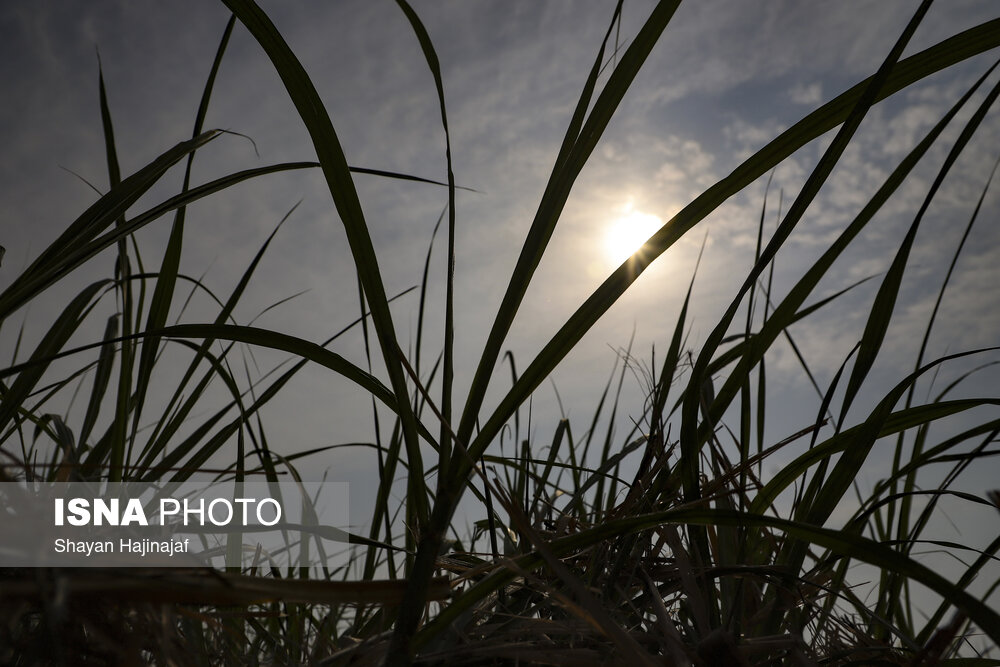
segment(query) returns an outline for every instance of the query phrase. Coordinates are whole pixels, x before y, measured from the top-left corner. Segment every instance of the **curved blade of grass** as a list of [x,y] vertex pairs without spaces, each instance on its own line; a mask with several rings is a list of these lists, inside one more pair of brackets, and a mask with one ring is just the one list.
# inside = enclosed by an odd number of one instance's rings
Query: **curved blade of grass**
[[452,414],[452,389],[454,374],[453,362],[454,344],[454,294],[456,191],[453,169],[450,136],[440,65],[434,46],[423,24],[406,0],[397,0],[418,39],[420,46],[434,79],[445,138],[445,150],[448,190],[448,236],[442,381],[442,390],[440,408],[442,419],[439,440],[439,480],[447,477],[451,450],[450,437]]
[[[377,379],[337,354],[328,350],[317,344],[287,334],[260,328],[235,325],[207,324],[178,324],[150,332],[142,332],[130,335],[134,340],[152,336],[167,338],[188,339],[211,338],[257,345],[291,353],[330,369],[357,384],[396,413],[397,405],[394,394]],[[53,346],[46,339],[29,361],[0,371],[0,378],[19,373],[15,386],[23,377],[26,384],[42,372],[52,360],[123,340],[119,337],[112,340],[88,345],[57,353],[43,354],[42,350],[50,350]],[[106,280],[92,286],[78,300],[85,296],[89,297],[99,288],[105,286]],[[434,441],[426,429],[421,428],[419,433],[433,445]],[[5,410],[0,407],[0,416],[5,415]],[[62,332],[66,325],[61,325],[57,331]],[[69,317],[65,312],[60,321]],[[73,308],[74,314],[79,308]],[[0,421],[1,428],[5,421]]]
[[[395,395],[376,378],[337,354],[326,349],[318,344],[286,334],[261,328],[233,325],[193,324],[180,324],[166,327],[157,331],[143,333],[136,336],[156,335],[169,338],[212,338],[256,345],[290,353],[323,366],[356,383],[396,413],[400,412]],[[418,432],[432,447],[435,443],[429,432],[421,426]]]
[[58,482],[65,482],[70,481],[72,474],[78,466],[76,443],[72,432],[60,416],[52,414],[46,414],[36,426],[35,435],[36,440],[41,429],[51,424],[51,428],[45,429],[55,444],[55,451],[62,454],[62,463],[54,471],[54,480]]
[[[620,17],[622,2],[619,0],[605,36],[591,69],[565,135],[548,182],[499,309],[471,385],[457,433],[462,444],[467,446],[504,340],[527,288],[527,280],[538,263],[564,204],[575,176],[571,171],[582,169],[582,164],[567,167],[581,132],[601,68],[604,53],[613,28]],[[562,170],[570,170],[566,177],[562,175]]]
[[[982,551],[976,561],[971,564],[955,584],[965,589],[979,576],[982,570],[991,560],[996,561],[996,555],[1000,550],[1000,537],[997,537]],[[938,627],[952,605],[946,598],[925,623],[925,627],[917,636],[918,641],[925,644],[932,634]],[[960,548],[966,548],[959,545]]]
[[[96,422],[104,396],[106,392],[114,361],[114,345],[109,343],[101,346],[98,362],[87,408],[81,428],[79,441],[81,446],[85,445]],[[115,314],[108,318],[103,339],[106,343],[118,336],[118,321],[119,315]]]
[[543,471],[540,476],[535,475],[535,491],[527,508],[529,518],[535,516],[540,498],[549,480],[553,467],[556,463],[559,449],[561,444],[565,439],[569,424],[568,420],[562,418],[559,422],[550,447]]
[[[606,463],[610,457],[610,450],[612,445],[617,413],[619,408],[622,390],[627,371],[629,367],[628,361],[635,334],[634,327],[626,351],[622,357],[624,361],[620,370],[616,389],[608,417],[603,445],[600,454],[599,465]],[[605,479],[602,475],[598,480],[595,494],[597,498],[611,498],[615,496],[614,490],[615,482],[613,477],[610,483],[611,487],[606,493],[604,486]]]
[[105,145],[106,160],[108,168],[110,187],[116,186],[121,182],[120,171],[114,137],[113,127],[103,74],[103,70],[99,50],[97,55],[99,70],[99,100]]
[[132,218],[124,225],[86,242],[81,242],[65,255],[51,271],[52,277],[51,282],[68,273],[93,256],[167,213],[188,205],[200,199],[249,179],[270,174],[313,167],[315,163],[303,162],[277,164],[236,172],[188,190],[170,198],[143,213]]
[[[829,407],[844,375],[847,366],[856,353],[861,342],[853,346],[839,366],[826,391],[823,395],[816,419],[816,427],[810,440],[809,449],[811,450],[816,446],[819,436],[819,428],[825,421],[824,415],[830,412]],[[814,501],[815,497],[819,492],[826,477],[827,471],[831,461],[830,457],[824,457],[819,463],[818,467],[809,481],[809,485],[802,485],[796,495],[795,507],[810,507]]]
[[[114,188],[96,202],[35,260],[0,296],[0,323],[11,313],[62,277],[104,249],[119,242],[145,225],[171,211],[183,208],[197,200],[248,179],[282,171],[320,167],[317,162],[300,162],[284,163],[240,171],[188,190],[172,197],[103,236],[98,236],[155,182],[169,167],[219,134],[218,129],[201,134],[196,140],[182,143]],[[439,185],[434,181],[390,172],[380,172],[394,178],[406,178]]]
[[[804,475],[810,466],[839,452],[849,450],[850,459],[866,456],[871,447],[877,439],[982,405],[1000,404],[1000,399],[987,398],[958,400],[934,403],[893,412],[892,408],[900,399],[908,388],[920,375],[944,362],[983,352],[987,350],[976,350],[947,356],[926,365],[899,383],[879,403],[861,424],[838,433],[823,443],[815,446],[779,471],[757,495],[757,499],[751,507],[751,512],[763,512],[776,498],[779,493]],[[828,482],[824,492],[808,508],[808,513],[801,515],[807,520],[820,526],[833,510],[837,502],[831,489],[844,487],[844,480],[838,478],[840,482]]]
[[[978,447],[972,452],[946,454],[947,451],[964,442],[977,436],[985,436],[984,444],[990,444],[996,441],[996,437],[1000,434],[1000,419],[986,422],[953,437],[927,450],[900,469],[900,475],[905,475],[917,470],[923,466],[942,463],[968,462],[974,462],[980,457],[997,456],[997,450],[988,450]],[[880,486],[875,489],[879,492],[886,490]]]
[[[788,328],[794,324],[809,317],[816,312],[853,290],[871,280],[875,276],[869,276],[859,280],[821,300],[794,313],[780,333],[785,335],[793,350],[797,347],[788,332]],[[709,367],[708,372],[712,377],[729,365],[748,355],[755,358],[762,356],[751,351],[749,343],[761,335],[761,332],[755,332],[749,337],[739,342],[715,357]],[[801,355],[796,355],[804,370],[808,371]],[[767,319],[761,331],[767,327]],[[823,391],[818,395],[823,396]]]
[[965,125],[938,172],[905,236],[881,285],[871,309],[871,314],[866,324],[859,353],[847,386],[841,410],[841,420],[845,418],[851,404],[877,357],[889,325],[911,248],[924,215],[950,169],[970,140],[988,111],[1000,94],[1000,84],[996,84]]
[[[365,292],[398,409],[410,465],[410,475],[416,481],[424,478],[417,432],[417,422],[410,406],[406,378],[400,362],[401,350],[398,344],[378,264],[359,199],[351,177],[347,162],[330,118],[306,71],[265,13],[251,0],[223,0],[226,4],[254,36],[273,64],[310,135],[335,205],[346,232],[358,275]],[[411,500],[415,503],[414,511],[420,525],[424,524],[429,513],[423,493],[416,493]]]
[[420,293],[417,312],[417,318],[416,341],[414,347],[414,367],[419,377],[421,369],[421,360],[423,344],[424,323],[427,289],[433,251],[435,240],[446,211],[442,210],[431,233],[431,237],[425,257],[420,287]]
[[[115,290],[120,293],[120,305],[124,338],[119,351],[119,370],[115,406],[115,416],[112,422],[112,462],[109,478],[113,481],[121,481],[125,455],[127,416],[132,408],[130,400],[135,349],[134,343],[126,337],[133,332],[133,299],[130,262],[127,250],[127,238],[123,235],[117,239],[117,261],[115,267]],[[115,188],[121,181],[111,117],[99,54],[99,96],[110,188]],[[121,229],[127,223],[123,210],[121,215],[115,219],[115,229]]]
[[349,170],[353,173],[372,175],[393,179],[409,181],[446,187],[454,187],[455,190],[462,190],[470,192],[479,192],[473,188],[450,184],[450,183],[399,172],[369,168],[349,166]]
[[164,337],[189,338],[213,338],[262,346],[296,355],[328,368],[359,385],[395,412],[399,411],[395,395],[376,378],[337,354],[328,350],[317,344],[280,332],[257,328],[234,325],[181,324],[165,327],[155,332],[145,332],[147,336],[153,334]]
[[[503,343],[556,225],[578,175],[587,161],[634,78],[673,15],[679,3],[662,1],[657,4],[616,67],[594,104],[590,114],[586,114],[602,63],[605,49],[613,27],[619,18],[622,3],[616,7],[615,13],[578,103],[541,201],[526,238],[476,371],[459,427],[458,436],[463,443],[469,443],[491,377]],[[459,471],[467,471],[468,461],[459,461]],[[476,453],[470,448],[471,459],[475,460],[481,452]]]
[[216,137],[219,131],[209,131],[192,140],[179,143],[142,169],[128,177],[93,204],[56,239],[0,296],[0,322],[56,280],[63,274],[53,275],[54,268],[62,265],[64,257],[81,244],[89,242],[115,221],[137,200],[172,166],[189,153]]

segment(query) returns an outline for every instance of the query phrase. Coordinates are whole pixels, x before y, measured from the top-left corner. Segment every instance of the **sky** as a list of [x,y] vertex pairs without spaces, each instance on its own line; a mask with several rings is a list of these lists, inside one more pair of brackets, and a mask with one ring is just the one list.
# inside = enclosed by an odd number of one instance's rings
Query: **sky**
[[[709,0],[683,3],[638,76],[578,181],[505,345],[521,369],[621,260],[621,249],[607,239],[625,227],[658,226],[786,127],[877,69],[918,4],[903,0],[824,3]],[[0,203],[0,242],[7,250],[0,273],[3,288],[97,196],[107,185],[97,81],[100,54],[123,174],[131,173],[190,135],[201,91],[229,13],[221,3],[41,0],[0,5],[0,82],[6,102],[0,106]],[[584,1],[413,0],[440,56],[457,184],[468,187],[457,196],[456,396],[467,387],[582,87],[612,15],[613,4]],[[242,324],[286,297],[306,292],[264,314],[255,324],[319,342],[357,317],[357,287],[345,236],[320,173],[316,170],[273,175],[241,185],[190,206],[182,269],[227,295],[280,219],[301,201],[278,233],[235,316]],[[350,164],[445,180],[444,140],[434,83],[415,36],[395,2],[348,0],[328,3],[261,3],[302,62],[327,107]],[[700,249],[706,247],[693,290],[688,347],[697,352],[751,266],[766,177],[719,208],[653,264],[536,392],[531,405],[531,435],[539,450],[549,441],[562,411],[582,434],[622,350],[632,341],[633,369],[625,377],[619,438],[643,407],[643,366],[664,353]],[[987,53],[940,73],[873,109],[827,185],[776,259],[775,296],[781,296],[860,209],[893,167],[997,56]],[[315,158],[308,135],[259,45],[237,24],[216,85],[205,126],[231,130],[197,153],[194,183],[255,166]],[[1000,150],[1000,121],[992,111],[929,211],[914,249],[889,336],[866,397],[871,400],[908,373],[946,266]],[[931,357],[1000,343],[1000,229],[996,224],[1000,200],[992,190],[955,272],[927,354]],[[289,453],[332,444],[372,441],[371,405],[362,392],[323,369],[308,368],[263,413],[272,448]],[[390,295],[419,283],[432,230],[448,199],[443,188],[360,175],[355,180]],[[886,269],[949,145],[943,142],[818,288],[813,301]],[[824,388],[861,334],[879,280],[875,279],[816,317],[795,326],[792,334]],[[818,401],[789,347],[779,343],[768,358],[770,443],[813,422]],[[353,482],[352,519],[362,522],[376,477],[371,454],[342,448],[311,461],[306,474]],[[907,49],[907,55],[998,14],[989,0],[937,2]],[[65,299],[86,281],[110,275],[115,258],[105,253],[23,311],[27,341],[44,331]],[[831,138],[829,134],[799,151],[776,169],[767,202],[766,234],[776,226],[779,192],[786,209]],[[432,257],[424,368],[440,351],[444,272],[443,235]],[[394,304],[393,316],[403,345],[416,341],[417,299],[412,293]],[[626,47],[653,6],[647,0],[626,0],[617,40]],[[156,266],[170,224],[165,217],[138,235],[147,266]],[[136,206],[138,212],[174,193],[182,178],[176,170]],[[996,395],[997,372],[985,371],[962,386],[969,395]],[[354,331],[331,348],[360,365],[365,360],[361,336]],[[989,462],[969,478],[970,487],[982,494],[998,476]],[[935,387],[990,357],[948,366]],[[185,321],[213,317],[211,304],[195,300]],[[16,326],[0,330],[0,354],[11,357]],[[497,401],[510,376],[505,369],[496,374],[488,403]],[[877,448],[872,457],[873,483],[890,450]],[[264,369],[284,357],[256,350]],[[99,336],[107,313],[95,319],[92,336]]]

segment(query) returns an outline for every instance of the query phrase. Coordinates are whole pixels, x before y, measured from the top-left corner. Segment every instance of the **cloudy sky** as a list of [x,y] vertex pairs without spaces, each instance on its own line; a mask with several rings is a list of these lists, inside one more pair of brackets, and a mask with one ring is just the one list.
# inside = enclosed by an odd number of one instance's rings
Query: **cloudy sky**
[[[898,0],[821,3],[705,0],[683,4],[637,78],[576,186],[506,344],[523,369],[559,326],[621,261],[622,227],[653,229],[796,120],[876,70],[918,3]],[[3,288],[97,196],[73,172],[103,190],[107,183],[97,88],[99,48],[123,173],[130,173],[190,134],[201,91],[228,16],[224,6],[197,0],[158,3],[42,1],[0,4],[0,68],[1,242],[7,251],[0,273]],[[457,182],[471,189],[457,198],[456,396],[466,389],[576,102],[611,17],[613,4],[587,1],[413,0],[441,58]],[[433,80],[404,14],[389,0],[262,4],[313,78],[352,165],[445,179],[444,141]],[[236,316],[242,324],[285,297],[308,290],[255,323],[319,342],[357,317],[357,290],[346,239],[319,172],[299,171],[253,180],[190,207],[182,269],[226,295],[279,220],[301,201],[274,241]],[[720,208],[654,263],[535,394],[531,431],[535,443],[549,442],[559,414],[554,387],[578,434],[584,431],[617,356],[634,334],[633,354],[648,365],[653,344],[661,357],[703,241],[707,249],[695,284],[688,346],[697,351],[751,266],[765,178]],[[939,74],[873,109],[838,170],[777,258],[775,295],[779,297],[859,210],[892,168],[996,57],[987,53]],[[220,72],[206,124],[252,137],[222,136],[197,154],[194,183],[255,166],[315,158],[308,136],[262,50],[238,24]],[[941,277],[1000,149],[1000,122],[993,112],[958,165],[922,227],[870,397],[909,373]],[[432,230],[448,198],[443,188],[358,175],[356,181],[389,293],[418,284]],[[369,403],[359,391],[323,370],[308,369],[264,413],[272,448],[284,452],[373,439]],[[931,343],[930,356],[1000,343],[998,197],[991,193],[958,267]],[[816,292],[816,299],[886,268],[948,146],[944,143],[906,185]],[[792,329],[822,387],[861,335],[877,280],[829,311]],[[771,442],[806,426],[815,417],[816,399],[789,349],[778,345],[769,359]],[[990,0],[948,0],[933,7],[906,52],[912,53],[998,14]],[[28,340],[46,330],[64,299],[85,281],[111,275],[114,257],[106,253],[32,305],[25,313]],[[357,482],[351,503],[367,506],[375,460],[352,449],[314,460],[309,472]],[[806,147],[775,170],[766,229],[774,229],[779,191],[788,207],[830,136]],[[444,245],[440,237],[433,259],[425,359],[440,352]],[[648,0],[626,0],[618,41],[626,47],[653,6]],[[415,341],[417,301],[412,293],[393,307],[403,345]],[[139,235],[147,267],[156,266],[169,223],[165,217]],[[640,372],[626,375],[624,412],[639,417],[644,385]],[[332,349],[361,365],[365,357],[360,335],[348,335]],[[134,209],[143,210],[173,193],[182,179],[178,170]],[[967,386],[970,394],[996,393],[997,375],[980,374]],[[0,330],[1,353],[11,358],[16,325]],[[210,303],[194,303],[186,320],[212,318]],[[494,402],[509,379],[506,371],[496,374]],[[981,491],[996,475],[993,469],[971,484]],[[942,384],[968,366],[955,366],[937,380]],[[264,369],[282,357],[258,353]],[[94,320],[97,337],[110,310]]]

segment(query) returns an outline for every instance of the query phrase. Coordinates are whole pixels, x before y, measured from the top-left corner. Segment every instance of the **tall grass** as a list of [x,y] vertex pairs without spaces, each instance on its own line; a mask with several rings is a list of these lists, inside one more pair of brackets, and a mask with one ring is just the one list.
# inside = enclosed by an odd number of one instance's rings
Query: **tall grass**
[[[130,176],[121,177],[103,76],[98,79],[110,187],[0,295],[0,324],[81,265],[109,249],[116,254],[114,277],[88,285],[72,298],[24,360],[4,370],[0,419],[6,478],[145,480],[187,478],[224,455],[229,475],[296,473],[296,460],[315,452],[287,455],[271,450],[259,412],[306,363],[319,364],[352,383],[395,415],[390,435],[375,442],[380,483],[367,535],[355,535],[352,566],[306,588],[288,571],[272,582],[250,572],[212,576],[160,573],[142,578],[53,573],[67,594],[52,599],[45,575],[22,578],[0,597],[16,619],[2,632],[20,656],[71,661],[43,639],[55,628],[66,628],[82,651],[132,651],[100,639],[116,628],[137,639],[134,653],[151,659],[341,664],[410,664],[414,661],[594,663],[611,659],[677,664],[932,664],[955,657],[955,664],[999,664],[984,657],[958,661],[975,633],[1000,642],[1000,617],[987,601],[998,582],[988,581],[980,598],[969,592],[973,579],[992,576],[1000,539],[980,550],[938,543],[938,547],[973,553],[956,580],[945,578],[914,555],[942,498],[984,505],[997,502],[952,489],[960,473],[992,453],[1000,396],[953,400],[950,387],[922,404],[915,399],[917,381],[963,357],[995,357],[994,348],[925,359],[933,314],[912,370],[867,409],[858,402],[882,353],[916,235],[928,206],[1000,93],[990,67],[898,164],[822,255],[789,286],[771,285],[772,262],[824,186],[873,105],[942,70],[1000,45],[1000,19],[984,23],[906,58],[900,58],[931,2],[922,3],[875,73],[793,124],[676,214],[587,298],[519,374],[509,356],[514,383],[494,408],[485,409],[487,390],[501,383],[503,349],[574,186],[636,76],[673,18],[680,1],[660,1],[621,53],[614,42],[623,6],[614,7],[468,388],[455,387],[455,262],[456,188],[441,67],[430,35],[406,0],[396,1],[411,25],[435,82],[445,139],[445,187],[447,195],[445,317],[440,359],[429,374],[405,355],[352,173],[365,170],[349,166],[333,123],[307,72],[270,19],[252,0],[223,0],[233,13],[212,66],[191,136]],[[547,449],[518,434],[511,455],[490,453],[531,395],[649,265],[718,208],[814,139],[835,128],[835,135],[771,235],[765,239],[763,205],[753,266],[700,347],[688,354],[690,287],[661,360],[650,366],[649,395],[638,424],[624,443],[595,433],[602,418],[614,422],[619,407],[610,381],[582,437],[564,419]],[[265,243],[230,296],[216,296],[201,280],[180,273],[187,205],[243,181],[282,171],[319,168],[348,238],[362,298],[361,314],[350,327],[321,343],[233,321],[233,313],[270,241]],[[835,263],[964,111],[968,115],[884,275],[856,345],[818,402],[814,425],[770,446],[765,442],[766,356],[797,322],[836,305],[855,285],[807,305]],[[221,134],[202,127],[220,62],[238,20],[270,58],[313,144],[317,159],[240,171],[197,187],[190,184],[191,162]],[[893,467],[841,525],[834,512],[853,506],[852,487],[878,440],[894,441]],[[186,349],[190,360],[164,409],[149,415],[152,373],[169,346]],[[271,375],[244,380],[232,367],[238,343],[290,353],[297,361]],[[174,216],[160,268],[147,272],[133,234],[166,214]],[[327,347],[354,326],[378,348],[379,372],[353,364]],[[181,160],[187,163],[181,192],[145,212],[131,213],[134,204]],[[181,284],[215,298],[219,311],[212,322],[181,322]],[[107,298],[115,301],[102,341],[68,350],[70,341]],[[93,594],[136,601],[137,613],[88,614],[78,605]],[[55,397],[79,390],[88,400],[79,425],[48,410]],[[456,508],[469,493],[481,501],[485,518],[467,533],[455,525]],[[935,442],[930,426],[960,413],[978,421],[953,437]],[[192,428],[190,421],[219,381],[229,402]],[[924,618],[916,615],[913,583],[928,587],[942,602]],[[857,562],[878,572],[870,598],[859,593],[851,576]],[[917,476],[943,463],[952,469],[934,488],[922,487]],[[64,356],[84,364],[75,372],[52,380],[52,362]],[[779,453],[792,460],[765,478],[762,463]],[[407,489],[401,508],[393,503],[392,483],[402,473]],[[978,218],[981,200],[969,212],[968,231]],[[386,178],[426,179],[379,171]],[[937,302],[946,297],[950,267]]]

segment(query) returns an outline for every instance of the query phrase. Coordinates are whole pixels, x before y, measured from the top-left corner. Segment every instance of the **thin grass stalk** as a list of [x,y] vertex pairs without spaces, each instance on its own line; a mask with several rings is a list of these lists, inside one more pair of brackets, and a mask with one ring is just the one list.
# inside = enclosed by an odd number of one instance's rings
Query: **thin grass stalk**
[[439,450],[439,480],[447,477],[451,453],[450,441],[454,371],[454,299],[456,191],[452,160],[452,152],[444,92],[440,66],[436,51],[424,25],[406,0],[396,0],[406,16],[417,37],[435,83],[444,135],[448,190],[448,240],[446,270],[446,285],[442,383],[440,408],[442,420],[438,442]]
[[[540,203],[528,232],[516,265],[485,345],[471,385],[458,429],[458,437],[468,447],[488,385],[505,339],[531,279],[554,229],[574,181],[593,148],[576,147],[583,134],[595,134],[594,143],[603,129],[599,123],[591,123],[586,115],[599,75],[604,53],[613,28],[620,16],[623,1],[619,0],[568,127]],[[604,106],[617,106],[617,101],[609,100]],[[619,100],[625,89],[618,87]],[[633,76],[641,62],[634,64]],[[591,130],[584,129],[591,125],[596,126]],[[653,45],[647,38],[649,48]],[[465,475],[456,475],[463,480]]]
[[[126,461],[126,432],[129,413],[131,409],[130,396],[132,381],[132,366],[135,355],[135,348],[130,341],[123,341],[119,353],[119,370],[115,406],[114,430],[112,436],[110,480],[114,482],[122,482]],[[134,329],[132,316],[133,310],[129,260],[126,237],[120,237],[117,242],[117,257],[115,267],[116,290],[124,336],[130,335]],[[110,189],[120,185],[121,179],[111,117],[100,59],[98,54],[100,106]],[[114,223],[118,230],[126,226],[126,219],[123,210]]]
[[[614,399],[611,405],[611,409],[606,428],[604,440],[600,455],[599,466],[603,466],[609,459],[612,446],[617,413],[628,365],[628,360],[635,334],[634,328],[625,355],[622,355],[623,361],[616,388]],[[599,502],[601,498],[614,497],[614,492],[605,495],[604,486],[604,478],[602,477],[597,484],[595,495]],[[597,508],[595,519],[599,521],[605,510]]]

